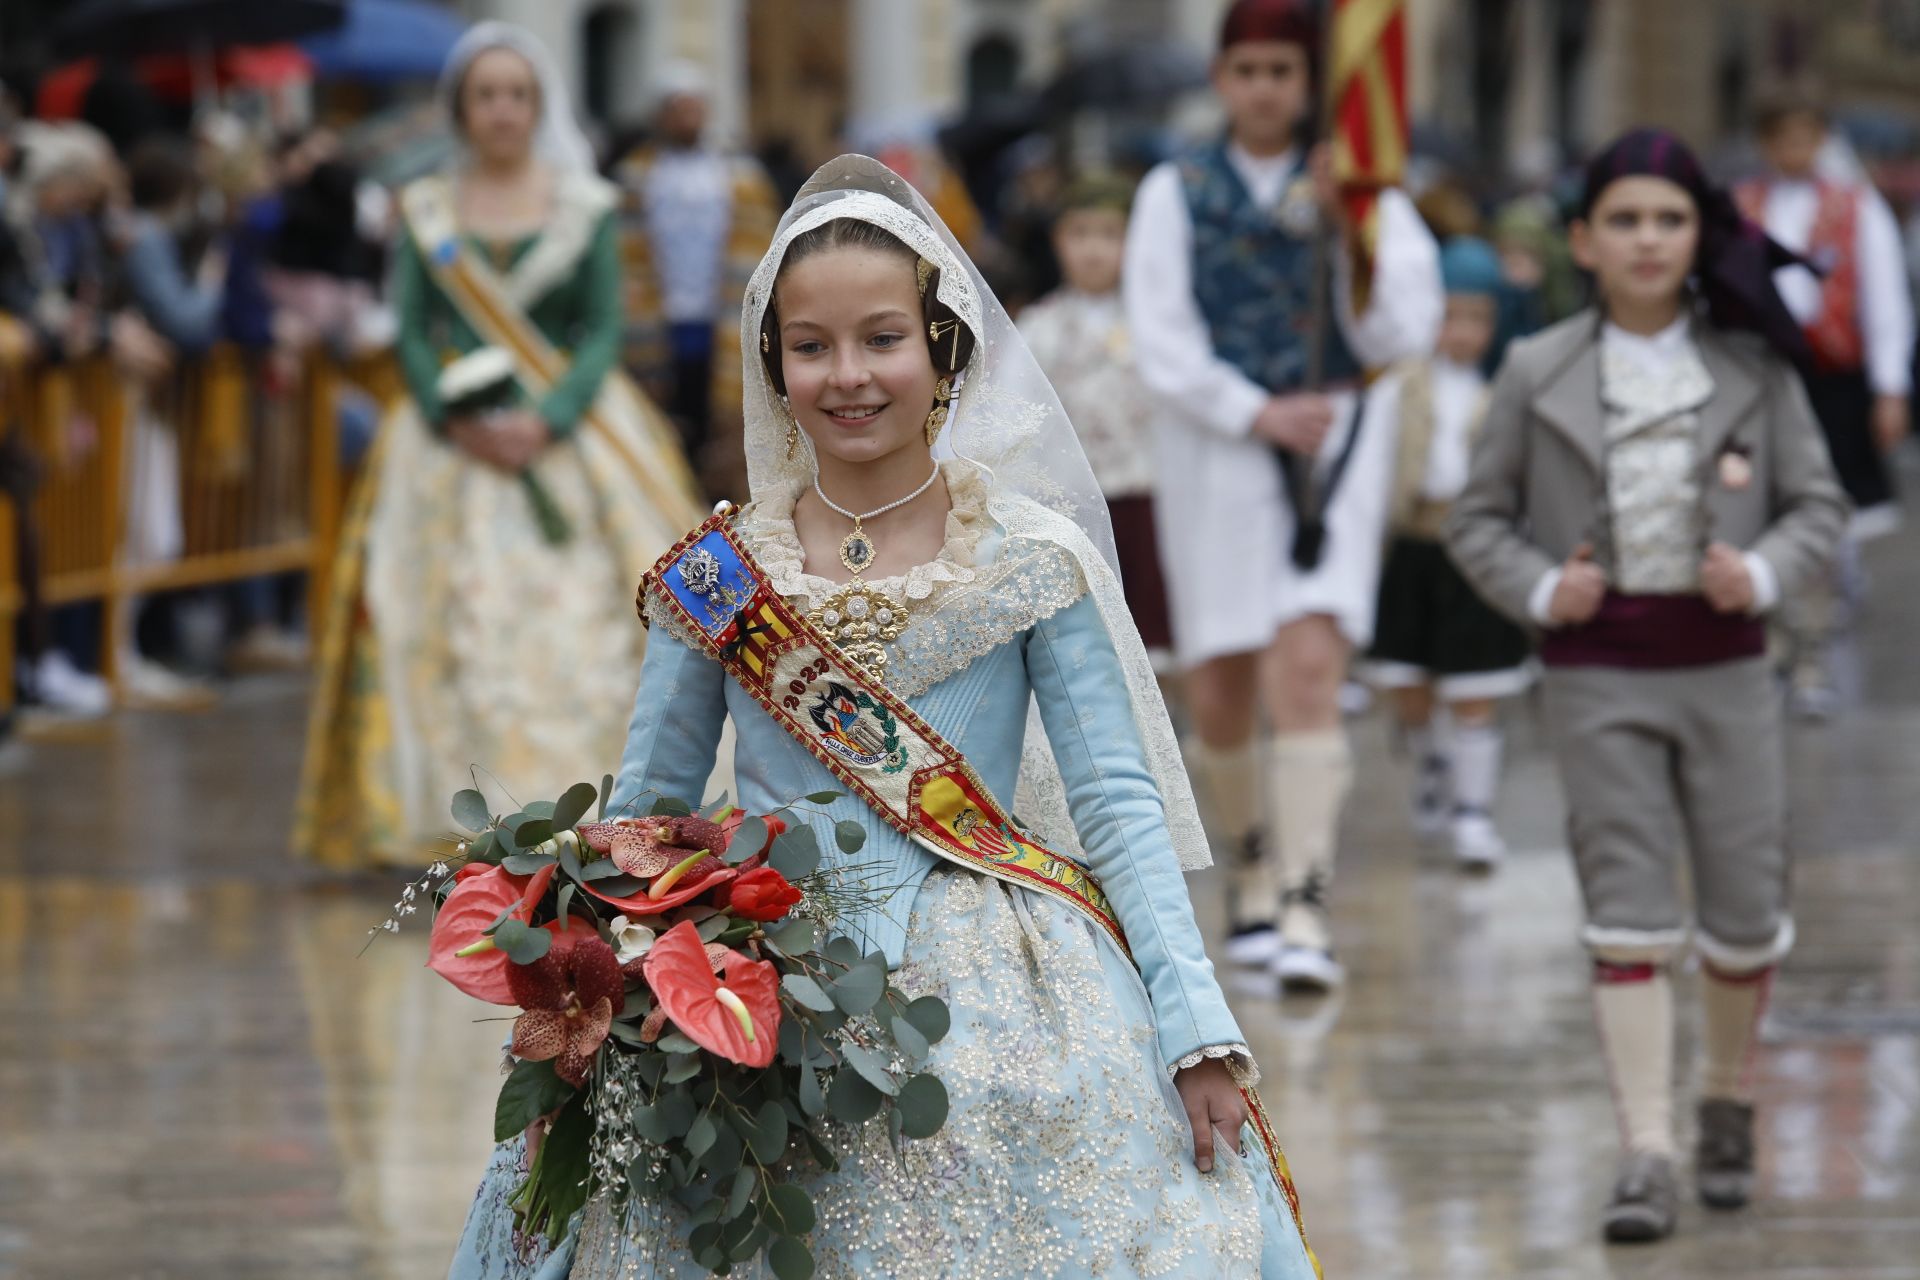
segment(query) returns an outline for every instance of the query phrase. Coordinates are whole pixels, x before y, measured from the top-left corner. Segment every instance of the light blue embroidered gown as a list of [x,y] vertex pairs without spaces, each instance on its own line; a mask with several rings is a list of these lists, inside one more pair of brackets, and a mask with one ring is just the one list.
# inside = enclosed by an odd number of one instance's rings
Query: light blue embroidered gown
[[[1238,1157],[1219,1142],[1212,1174],[1194,1169],[1190,1130],[1171,1078],[1175,1064],[1245,1050],[1212,972],[1146,763],[1114,649],[1072,558],[1052,546],[999,537],[973,477],[951,483],[955,505],[941,564],[884,586],[907,595],[914,617],[896,647],[887,682],[969,758],[998,797],[1013,797],[1031,695],[1057,755],[1081,843],[1126,930],[1139,970],[1079,914],[1029,891],[944,862],[896,833],[853,797],[835,800],[821,826],[849,817],[869,830],[867,846],[849,857],[823,838],[825,854],[897,888],[882,911],[843,925],[887,952],[906,991],[943,995],[954,1018],[930,1065],[951,1092],[951,1119],[937,1136],[892,1150],[881,1124],[836,1133],[841,1169],[809,1183],[821,1216],[811,1241],[820,1277],[1252,1277],[1307,1280],[1315,1273],[1286,1198],[1247,1127]],[[696,796],[709,775],[726,716],[737,725],[737,802],[758,813],[840,785],[712,662],[677,636],[657,609],[615,797]],[[591,1204],[556,1251],[528,1256],[514,1242],[508,1199],[524,1158],[518,1138],[496,1150],[461,1239],[449,1280],[542,1280],[705,1275],[690,1258],[678,1209],[650,1209],[620,1224]],[[824,585],[801,574],[789,496],[743,515],[740,533],[782,591]]]

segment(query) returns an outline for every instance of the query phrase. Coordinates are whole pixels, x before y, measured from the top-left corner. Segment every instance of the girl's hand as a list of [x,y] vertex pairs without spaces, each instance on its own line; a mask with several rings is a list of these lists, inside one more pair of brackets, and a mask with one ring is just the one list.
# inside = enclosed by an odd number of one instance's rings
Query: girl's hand
[[1173,1081],[1188,1115],[1194,1138],[1194,1157],[1196,1168],[1203,1173],[1212,1171],[1216,1128],[1229,1148],[1237,1155],[1241,1153],[1240,1132],[1248,1118],[1246,1104],[1223,1059],[1206,1059],[1196,1065],[1180,1071]]
[[1712,608],[1723,614],[1746,614],[1752,612],[1755,602],[1755,591],[1752,577],[1743,554],[1726,543],[1714,542],[1707,549],[1700,568],[1701,591]]
[[1554,625],[1579,625],[1590,621],[1599,610],[1607,589],[1605,573],[1592,559],[1593,550],[1590,544],[1581,543],[1562,566],[1562,576],[1554,592],[1548,609]]
[[1877,444],[1882,452],[1892,452],[1905,440],[1910,430],[1910,416],[1907,398],[1902,395],[1882,395],[1876,397],[1872,412],[1872,427]]

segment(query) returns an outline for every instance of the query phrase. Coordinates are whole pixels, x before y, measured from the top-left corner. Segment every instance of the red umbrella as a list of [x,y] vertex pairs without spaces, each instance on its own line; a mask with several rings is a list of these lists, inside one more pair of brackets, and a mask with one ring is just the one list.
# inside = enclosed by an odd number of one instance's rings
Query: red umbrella
[[[313,65],[306,55],[293,43],[250,47],[237,46],[221,50],[214,57],[215,82],[222,88],[238,85],[266,88],[312,79]],[[39,88],[35,115],[50,120],[78,118],[87,92],[99,74],[97,59],[83,59],[58,69],[43,79]],[[147,55],[134,60],[136,78],[161,96],[185,102],[196,96],[195,70],[191,56],[177,53]]]

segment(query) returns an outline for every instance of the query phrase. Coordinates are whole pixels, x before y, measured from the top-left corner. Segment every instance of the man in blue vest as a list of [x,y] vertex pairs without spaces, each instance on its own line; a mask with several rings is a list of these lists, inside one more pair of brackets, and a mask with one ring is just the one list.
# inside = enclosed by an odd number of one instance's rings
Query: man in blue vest
[[[1355,316],[1346,227],[1321,149],[1308,152],[1321,35],[1311,0],[1236,0],[1224,19],[1212,80],[1227,117],[1227,136],[1153,170],[1140,185],[1129,230],[1124,288],[1140,373],[1161,402],[1157,504],[1175,644],[1196,733],[1188,754],[1218,836],[1229,841],[1231,961],[1271,967],[1288,988],[1325,991],[1342,982],[1326,914],[1339,819],[1353,770],[1337,702],[1350,655],[1370,641],[1393,444],[1391,422],[1371,420],[1360,388],[1363,371],[1432,349],[1444,305],[1436,246],[1403,192],[1383,192],[1370,306]],[[1262,711],[1274,736],[1264,770],[1255,747]]]

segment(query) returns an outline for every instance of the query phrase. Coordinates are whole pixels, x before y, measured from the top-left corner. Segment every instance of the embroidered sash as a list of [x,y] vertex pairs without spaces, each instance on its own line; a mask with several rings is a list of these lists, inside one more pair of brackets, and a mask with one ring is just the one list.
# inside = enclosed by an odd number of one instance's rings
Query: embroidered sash
[[[531,396],[542,395],[567,373],[568,361],[509,297],[499,276],[474,256],[461,238],[449,188],[443,180],[426,179],[408,186],[401,196],[405,222],[429,274],[483,342],[507,352],[515,362],[517,379]],[[635,456],[619,432],[602,418],[596,397],[582,421],[619,455],[648,499],[661,511],[683,510],[687,494],[698,490],[675,442],[663,437],[657,465],[648,466]],[[634,394],[635,410],[657,433],[658,423]],[[601,391],[618,390],[624,375],[611,370]]]
[[[641,614],[649,596],[665,605],[708,655],[725,669],[770,717],[898,832],[943,859],[1060,900],[1102,929],[1131,960],[1131,952],[1116,914],[1095,879],[1074,861],[1048,850],[1018,828],[964,757],[905,702],[853,662],[776,591],[733,532],[731,509],[722,509],[671,549],[640,583]],[[1253,1088],[1241,1088],[1252,1123],[1305,1242],[1297,1191],[1266,1112]]]

